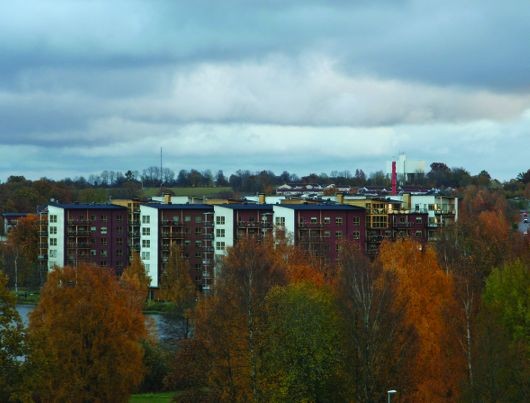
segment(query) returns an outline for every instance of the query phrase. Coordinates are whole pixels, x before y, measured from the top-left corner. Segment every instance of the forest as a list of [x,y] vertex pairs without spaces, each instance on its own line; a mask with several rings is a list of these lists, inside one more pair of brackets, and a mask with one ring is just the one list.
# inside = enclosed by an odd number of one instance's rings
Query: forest
[[[397,390],[391,401],[410,402],[524,402],[530,394],[530,244],[528,238],[513,228],[514,214],[502,191],[471,185],[462,189],[459,221],[444,231],[441,241],[426,246],[407,239],[382,244],[377,259],[371,260],[350,244],[341,244],[338,262],[317,267],[313,258],[281,238],[239,241],[221,262],[213,295],[197,295],[181,252],[175,247],[161,281],[160,298],[167,302],[164,315],[169,337],[158,338],[143,314],[149,281],[141,261],[136,255],[119,279],[105,268],[80,265],[50,272],[43,286],[40,297],[26,328],[15,310],[15,298],[8,288],[6,275],[0,276],[0,401],[128,401],[130,393],[172,391],[176,402],[310,401],[315,402],[386,402],[387,390]],[[23,226],[15,228],[16,246],[27,240],[19,255],[30,259],[31,241]]]

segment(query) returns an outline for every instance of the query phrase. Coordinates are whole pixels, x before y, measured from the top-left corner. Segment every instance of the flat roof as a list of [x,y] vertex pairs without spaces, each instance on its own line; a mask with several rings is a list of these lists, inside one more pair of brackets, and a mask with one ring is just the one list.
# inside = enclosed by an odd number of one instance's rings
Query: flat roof
[[235,210],[265,210],[272,211],[273,207],[273,204],[245,204],[240,203],[236,204],[229,204],[215,205],[219,207],[234,209]]
[[213,210],[213,205],[203,204],[175,204],[153,203],[144,203],[140,206],[152,207],[161,210]]
[[108,210],[126,210],[126,207],[111,204],[103,203],[67,203],[63,204],[57,203],[50,203],[49,206],[70,210],[103,210],[101,209]]
[[337,204],[336,205],[330,204],[283,204],[275,206],[279,207],[288,208],[295,210],[324,210],[331,211],[329,210],[340,211],[340,210],[347,211],[365,211],[365,208],[360,207],[356,206]]

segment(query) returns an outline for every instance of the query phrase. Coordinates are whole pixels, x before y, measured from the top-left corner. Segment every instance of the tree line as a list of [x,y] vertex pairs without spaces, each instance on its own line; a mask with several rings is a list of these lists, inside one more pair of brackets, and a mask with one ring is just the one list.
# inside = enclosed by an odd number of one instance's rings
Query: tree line
[[104,268],[85,266],[52,271],[45,283],[39,303],[31,315],[28,329],[24,329],[15,311],[13,297],[7,289],[5,276],[0,276],[0,339],[5,347],[0,355],[0,401],[126,401],[132,391],[176,390],[175,402],[246,401],[385,401],[387,390],[398,390],[392,401],[467,402],[525,402],[530,391],[530,318],[530,240],[510,227],[509,208],[502,194],[478,187],[468,187],[462,197],[460,222],[445,230],[441,241],[435,245],[423,245],[407,239],[383,243],[376,259],[370,260],[350,243],[340,244],[337,264],[316,267],[311,256],[282,239],[245,239],[238,242],[221,262],[213,295],[207,296],[197,294],[181,251],[175,246],[162,277],[159,297],[171,303],[165,322],[175,330],[166,341],[159,341],[147,332],[141,308],[146,298],[149,281],[141,260],[136,256],[119,279]]

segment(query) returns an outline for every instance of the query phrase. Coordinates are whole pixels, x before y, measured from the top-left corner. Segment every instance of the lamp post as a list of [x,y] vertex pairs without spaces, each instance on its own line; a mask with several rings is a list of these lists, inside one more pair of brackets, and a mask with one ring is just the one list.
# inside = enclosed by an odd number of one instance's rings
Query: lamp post
[[397,391],[393,389],[392,390],[388,390],[387,393],[388,399],[388,403],[391,403],[391,396],[397,393]]

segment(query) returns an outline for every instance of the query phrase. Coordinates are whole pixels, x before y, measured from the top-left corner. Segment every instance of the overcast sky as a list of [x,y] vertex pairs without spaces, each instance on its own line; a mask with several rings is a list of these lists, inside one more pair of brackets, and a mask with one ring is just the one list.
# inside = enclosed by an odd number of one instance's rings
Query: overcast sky
[[301,175],[359,168],[368,173],[385,169],[385,162],[402,151],[411,159],[444,162],[451,167],[464,167],[474,175],[483,169],[502,181],[530,169],[530,1],[456,0],[356,0],[314,1],[310,0],[74,1],[3,1],[0,6],[0,181],[11,175],[24,175],[30,179],[86,176],[106,170],[139,170],[159,164],[160,148],[164,149],[164,166],[173,169],[222,169],[228,174],[238,169],[288,171]]

